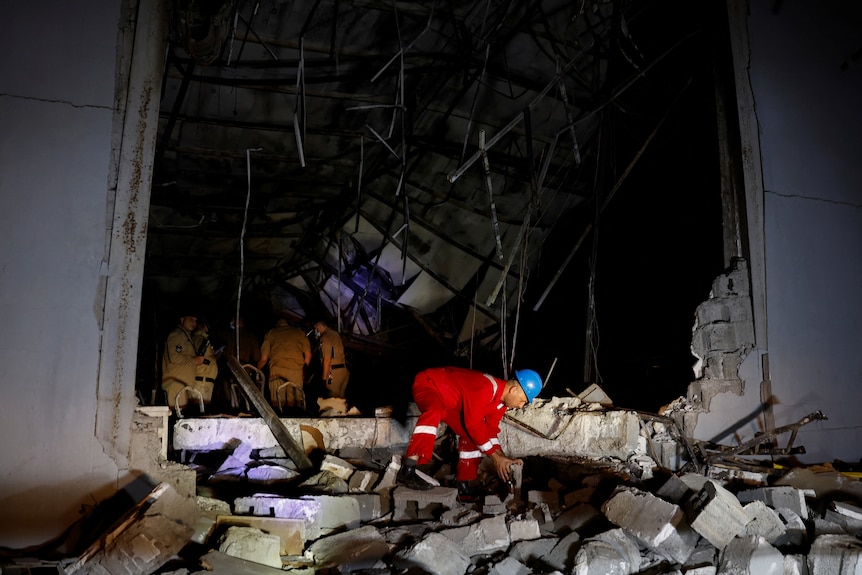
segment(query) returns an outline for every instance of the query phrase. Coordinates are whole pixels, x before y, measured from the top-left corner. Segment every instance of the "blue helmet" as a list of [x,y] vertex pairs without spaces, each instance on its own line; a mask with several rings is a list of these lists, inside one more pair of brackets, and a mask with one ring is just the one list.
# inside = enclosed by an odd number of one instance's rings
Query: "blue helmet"
[[542,380],[537,371],[526,369],[515,371],[515,376],[518,382],[526,394],[528,404],[532,402],[539,394],[542,388]]

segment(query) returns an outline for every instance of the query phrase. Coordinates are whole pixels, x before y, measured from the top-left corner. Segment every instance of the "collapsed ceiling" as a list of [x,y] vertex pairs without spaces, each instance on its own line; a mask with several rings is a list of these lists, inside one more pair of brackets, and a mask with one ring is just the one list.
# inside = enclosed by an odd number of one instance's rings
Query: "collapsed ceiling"
[[325,314],[337,320],[340,331],[387,346],[405,342],[397,324],[413,321],[457,353],[470,343],[495,348],[507,345],[506,319],[539,308],[575,252],[589,252],[589,233],[691,82],[693,45],[703,18],[684,3],[623,0],[586,3],[567,0],[439,0],[424,2],[361,0],[175,0],[172,4],[151,202],[145,281],[154,300],[171,301],[180,294],[228,308],[240,302],[266,301],[274,313],[296,317]]

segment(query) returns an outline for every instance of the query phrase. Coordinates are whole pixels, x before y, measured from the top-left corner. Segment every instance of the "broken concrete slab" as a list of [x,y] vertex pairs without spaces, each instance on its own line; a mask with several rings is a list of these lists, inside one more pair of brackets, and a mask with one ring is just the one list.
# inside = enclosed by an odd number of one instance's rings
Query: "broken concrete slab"
[[120,573],[127,575],[148,575],[160,567],[184,547],[195,533],[195,526],[200,512],[194,498],[180,494],[168,484],[160,483],[147,496],[124,515],[114,526],[110,532],[101,537],[82,553],[78,560],[65,570],[65,574],[110,575]]
[[538,522],[534,519],[525,519],[521,520],[514,520],[509,523],[508,528],[509,526],[510,539],[512,543],[529,540],[539,539],[541,535]]
[[357,529],[324,537],[319,539],[310,545],[308,551],[313,558],[317,570],[325,569],[331,567],[338,567],[340,572],[350,573],[365,569],[385,567],[382,558],[391,552],[389,546],[384,538],[374,526],[364,526]]
[[[572,456],[600,458],[610,457],[625,461],[638,450],[639,418],[635,412],[618,410],[603,412],[576,412],[566,416],[570,418],[555,439],[548,439],[526,431],[504,418],[500,430],[499,439],[504,451],[511,457],[525,457],[538,454],[546,456]],[[515,411],[512,416],[521,424],[540,429],[548,425],[541,420],[558,417],[552,412],[545,412],[529,407]]]
[[360,515],[359,504],[355,499],[324,495],[304,496],[297,498],[289,498],[263,494],[253,496],[236,498],[234,502],[234,510],[236,514],[249,514],[261,516],[270,516],[291,519],[303,519],[306,523],[306,535],[309,540],[314,540],[335,530],[352,529],[360,526]]
[[512,557],[506,557],[501,561],[493,565],[487,575],[531,575],[532,570],[516,559]]
[[463,575],[471,564],[470,559],[462,551],[460,545],[440,533],[433,532],[428,534],[414,544],[398,552],[393,561],[398,567],[405,569],[421,569],[428,573],[434,573],[438,575]]
[[827,573],[831,575],[859,575],[862,571],[862,543],[857,538],[845,535],[820,535],[813,541],[808,556],[808,563],[809,571],[813,574]]
[[805,519],[809,517],[809,511],[805,497],[805,491],[789,486],[780,486],[776,487],[763,487],[737,492],[737,498],[739,502],[744,504],[757,500],[762,501],[774,509],[783,508],[787,508],[793,510],[796,514]]
[[745,531],[747,535],[758,536],[762,537],[769,543],[774,545],[784,537],[786,533],[786,528],[779,515],[775,510],[767,506],[763,501],[755,500],[745,505],[744,508],[751,520],[746,526]]
[[226,555],[280,569],[282,565],[280,553],[281,542],[278,536],[265,533],[261,530],[253,527],[231,526],[226,531],[220,540],[218,550]]
[[255,528],[267,533],[278,536],[280,541],[279,554],[283,556],[290,555],[302,555],[306,542],[306,522],[302,519],[289,519],[285,518],[232,515],[219,515],[216,519],[216,527],[238,526]]
[[459,544],[464,554],[469,557],[477,555],[488,554],[507,549],[511,544],[510,535],[505,520],[505,516],[500,515],[492,518],[488,518],[467,526],[443,530],[439,532],[458,544]]
[[702,489],[689,500],[685,507],[687,517],[692,528],[717,548],[722,549],[728,545],[736,536],[744,532],[745,526],[751,520],[736,497],[730,492],[712,480],[707,480]]
[[[417,418],[409,415],[403,425],[397,419],[356,417],[344,418],[284,418],[280,420],[292,438],[306,448],[303,430],[314,448],[320,448],[330,453],[343,448],[356,447],[370,448],[391,447],[403,447],[407,445]],[[177,421],[174,426],[173,445],[175,451],[210,451],[231,449],[230,440],[237,439],[255,449],[272,449],[279,445],[266,423],[261,418],[186,418]],[[321,440],[325,446],[316,445]],[[320,440],[311,438],[318,435]]]
[[260,564],[229,556],[216,550],[212,550],[201,558],[200,562],[204,570],[198,571],[194,571],[191,575],[284,575],[284,571],[280,568],[275,568]]
[[632,488],[621,487],[603,504],[602,509],[608,520],[629,532],[645,545],[650,547],[660,554],[678,563],[684,563],[693,550],[698,538],[696,534],[689,525],[681,507],[663,500],[649,493]]
[[414,490],[403,487],[396,487],[392,493],[393,501],[393,521],[410,521],[436,519],[445,510],[454,508],[459,505],[457,501],[458,492],[457,488],[435,487],[424,491]]
[[576,553],[572,574],[577,575],[631,575],[641,570],[641,554],[637,543],[622,529],[612,529],[584,541]]
[[572,571],[574,565],[576,553],[581,541],[580,535],[576,532],[572,532],[558,540],[549,553],[541,559],[542,563],[554,569],[568,573]]
[[509,556],[514,558],[529,567],[533,567],[540,568],[540,564],[544,565],[544,560],[559,541],[558,537],[542,537],[544,538],[523,541],[519,541],[513,544],[508,553]]
[[718,572],[727,575],[782,575],[784,571],[784,558],[780,552],[768,543],[762,537],[750,536],[735,537],[722,551]]

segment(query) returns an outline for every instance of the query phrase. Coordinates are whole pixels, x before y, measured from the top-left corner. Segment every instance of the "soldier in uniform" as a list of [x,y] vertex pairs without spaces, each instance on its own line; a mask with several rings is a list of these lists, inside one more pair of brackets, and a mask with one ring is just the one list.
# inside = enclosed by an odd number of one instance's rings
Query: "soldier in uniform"
[[311,345],[304,331],[288,324],[287,320],[279,319],[275,326],[265,334],[260,352],[261,356],[257,367],[262,370],[269,362],[269,380],[270,400],[274,407],[304,407],[304,393],[303,388],[305,367],[309,365],[311,360]]
[[344,348],[340,334],[327,326],[326,322],[320,320],[314,323],[315,334],[319,339],[319,347],[322,365],[321,377],[325,383],[329,396],[335,398],[344,398],[350,374],[346,364]]
[[[193,337],[194,332],[197,326],[197,316],[189,314],[179,316],[179,322],[175,329],[171,331],[167,337],[162,359],[162,380],[161,387],[166,392],[168,405],[173,408],[177,405],[176,400],[181,391],[186,387],[198,388],[196,378],[197,367],[204,364],[205,358],[197,355]],[[179,407],[184,407],[188,401],[188,394],[184,393],[180,398]],[[210,395],[212,389],[210,384]]]

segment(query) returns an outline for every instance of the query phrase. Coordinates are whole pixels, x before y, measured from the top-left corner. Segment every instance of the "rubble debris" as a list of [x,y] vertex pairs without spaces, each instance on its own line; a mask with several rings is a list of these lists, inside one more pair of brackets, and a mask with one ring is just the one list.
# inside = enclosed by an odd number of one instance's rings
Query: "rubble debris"
[[266,533],[259,529],[251,527],[229,526],[222,537],[218,550],[226,555],[277,568],[281,568],[282,564],[280,552],[281,541],[278,536]]
[[179,494],[168,483],[161,483],[152,490],[149,495],[127,512],[110,532],[93,543],[77,560],[65,570],[65,574],[111,575],[118,572],[127,575],[148,575],[160,567],[189,542],[194,532],[199,511],[195,499]]

